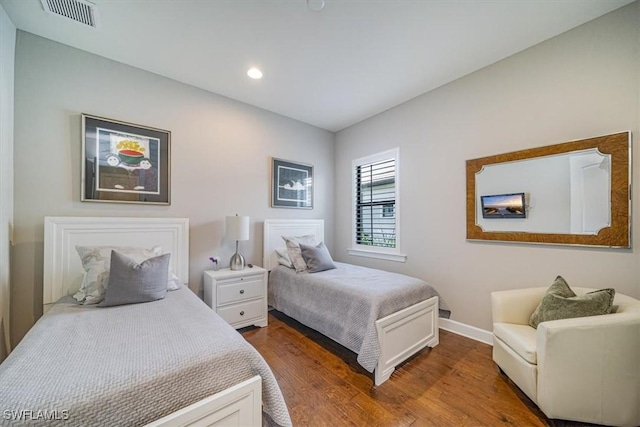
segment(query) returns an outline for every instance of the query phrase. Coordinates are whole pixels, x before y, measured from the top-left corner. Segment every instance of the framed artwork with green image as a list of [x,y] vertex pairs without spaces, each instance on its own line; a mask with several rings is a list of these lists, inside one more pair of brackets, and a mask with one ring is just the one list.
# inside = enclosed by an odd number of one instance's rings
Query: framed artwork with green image
[[170,131],[94,116],[82,113],[82,182],[81,201],[157,204],[170,205]]

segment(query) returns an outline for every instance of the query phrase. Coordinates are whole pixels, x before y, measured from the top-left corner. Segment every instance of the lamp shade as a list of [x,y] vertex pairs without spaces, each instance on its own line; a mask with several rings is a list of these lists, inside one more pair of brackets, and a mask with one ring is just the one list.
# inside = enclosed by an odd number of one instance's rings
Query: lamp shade
[[234,240],[239,241],[249,240],[250,234],[250,218],[247,216],[234,216],[226,216],[226,235],[230,240]]

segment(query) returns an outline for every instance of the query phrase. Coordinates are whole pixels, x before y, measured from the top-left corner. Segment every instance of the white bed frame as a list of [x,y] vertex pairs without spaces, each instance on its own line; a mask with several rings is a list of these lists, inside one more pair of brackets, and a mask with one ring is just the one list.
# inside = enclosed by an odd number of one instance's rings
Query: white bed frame
[[[79,288],[83,273],[81,261],[75,249],[76,245],[111,246],[132,246],[149,248],[157,245],[162,246],[163,253],[171,252],[171,269],[184,283],[188,283],[189,269],[189,220],[185,218],[128,218],[106,217],[45,217],[43,300],[43,312],[47,311],[51,305],[64,296],[74,294]],[[261,378],[257,376],[206,398],[149,424],[154,427],[165,427],[194,425],[203,426],[260,426],[262,421]]]
[[[439,342],[439,318],[438,297],[432,297],[376,321],[376,326],[381,349],[381,353],[375,369],[375,386],[379,385],[388,380],[395,369],[398,365],[425,347],[435,347]],[[324,220],[279,220],[267,219],[264,224],[263,261],[265,269],[270,270],[278,265],[277,257],[275,253],[275,249],[287,247],[281,236],[314,235],[317,241],[324,241]]]

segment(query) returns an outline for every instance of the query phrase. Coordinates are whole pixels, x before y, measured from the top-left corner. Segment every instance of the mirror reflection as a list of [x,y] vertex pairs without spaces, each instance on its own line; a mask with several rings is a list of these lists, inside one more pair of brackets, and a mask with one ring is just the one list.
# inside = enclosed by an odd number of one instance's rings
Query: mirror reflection
[[[510,162],[485,165],[475,176],[476,204],[476,224],[485,232],[516,232],[596,235],[602,229],[611,225],[611,154],[601,154],[596,147],[567,153]],[[522,212],[520,193],[524,193],[524,212]],[[488,205],[487,200],[493,200],[495,205]],[[502,207],[495,202],[505,204]]]

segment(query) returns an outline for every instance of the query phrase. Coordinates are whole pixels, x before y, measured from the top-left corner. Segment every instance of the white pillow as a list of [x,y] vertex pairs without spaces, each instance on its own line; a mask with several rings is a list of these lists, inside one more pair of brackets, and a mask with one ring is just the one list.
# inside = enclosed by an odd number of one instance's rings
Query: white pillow
[[275,250],[277,258],[277,260],[279,264],[292,269],[294,268],[293,264],[290,258],[288,253],[288,249],[284,248],[280,248]]
[[[82,262],[83,267],[85,271],[80,289],[74,296],[75,299],[84,304],[96,304],[102,301],[109,281],[109,276],[111,253],[113,249],[131,258],[139,263],[151,258],[161,255],[163,249],[159,246],[155,246],[150,249],[134,247],[98,246],[75,246]],[[167,290],[175,290],[179,289],[181,280],[169,269]]]
[[285,241],[288,253],[294,268],[295,268],[296,272],[301,272],[306,270],[307,266],[305,261],[301,254],[300,243],[316,246],[319,242],[316,240],[314,235],[304,235],[302,236],[282,236],[283,240]]

